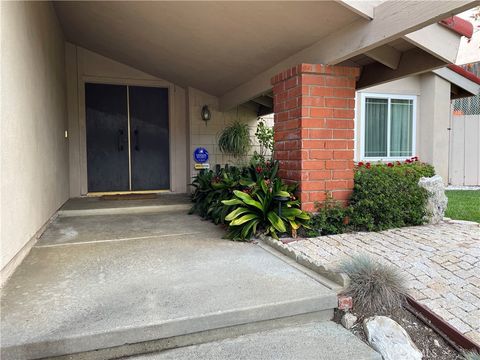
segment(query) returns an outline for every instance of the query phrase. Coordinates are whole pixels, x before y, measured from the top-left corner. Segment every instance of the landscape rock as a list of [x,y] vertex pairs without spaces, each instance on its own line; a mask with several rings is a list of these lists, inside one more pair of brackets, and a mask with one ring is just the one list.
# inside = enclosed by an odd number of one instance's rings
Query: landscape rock
[[364,328],[368,341],[373,348],[381,354],[384,360],[422,360],[422,354],[413,342],[405,330],[395,321],[385,316],[374,316],[364,320]]
[[341,319],[341,323],[346,329],[350,329],[353,327],[357,320],[357,317],[354,315],[348,312],[346,313],[345,313]]
[[442,177],[438,175],[431,177],[424,177],[420,178],[418,185],[423,188],[424,188],[429,192],[429,196],[426,207],[427,209],[427,223],[432,224],[437,224],[443,220],[445,211],[448,203],[448,199],[445,194],[445,189]]

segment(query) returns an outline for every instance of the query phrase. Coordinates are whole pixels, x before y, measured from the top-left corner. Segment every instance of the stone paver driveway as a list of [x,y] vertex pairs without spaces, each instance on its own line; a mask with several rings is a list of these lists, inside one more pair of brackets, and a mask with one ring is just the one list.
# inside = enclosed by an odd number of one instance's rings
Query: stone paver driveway
[[340,261],[354,254],[366,254],[400,268],[407,277],[411,295],[443,318],[476,343],[480,344],[480,224],[452,221],[439,224],[397,229],[375,233],[359,233],[335,235],[301,240],[289,243],[288,246],[314,260],[333,267]]

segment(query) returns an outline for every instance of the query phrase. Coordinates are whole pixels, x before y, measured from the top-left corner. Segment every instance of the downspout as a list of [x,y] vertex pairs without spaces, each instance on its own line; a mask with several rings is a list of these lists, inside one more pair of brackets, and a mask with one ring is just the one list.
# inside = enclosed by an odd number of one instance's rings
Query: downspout
[[451,100],[450,104],[449,123],[449,127],[447,128],[449,141],[448,142],[449,145],[448,152],[447,176],[448,176],[447,183],[449,186],[451,183],[451,173],[450,164],[452,163],[451,159],[452,153],[452,136],[453,116],[453,101]]

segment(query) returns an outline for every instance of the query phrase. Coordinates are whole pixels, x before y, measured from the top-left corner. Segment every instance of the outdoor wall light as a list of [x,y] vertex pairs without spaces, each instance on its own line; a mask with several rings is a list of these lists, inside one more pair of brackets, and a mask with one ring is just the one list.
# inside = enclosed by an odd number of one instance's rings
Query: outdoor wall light
[[206,122],[210,120],[211,118],[211,113],[209,107],[208,109],[208,105],[204,105],[202,108],[201,113],[201,119]]

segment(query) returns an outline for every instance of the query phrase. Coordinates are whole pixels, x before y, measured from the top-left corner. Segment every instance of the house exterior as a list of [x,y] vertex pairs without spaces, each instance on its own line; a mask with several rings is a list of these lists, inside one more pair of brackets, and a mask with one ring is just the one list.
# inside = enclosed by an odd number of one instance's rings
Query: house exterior
[[[437,174],[442,177],[446,185],[451,182],[451,167],[455,168],[455,164],[450,162],[454,148],[452,144],[452,129],[457,125],[451,110],[451,101],[455,99],[464,99],[471,103],[470,97],[474,98],[480,92],[480,78],[458,66],[451,66],[361,90],[357,92],[356,112],[355,161],[402,161],[412,156],[418,156],[421,160],[434,165]],[[479,162],[478,152],[472,152],[472,156]],[[476,141],[471,141],[472,146]]]
[[[280,162],[280,174],[285,180],[299,182],[303,210],[312,210],[314,202],[323,200],[327,190],[338,200],[347,200],[353,187],[353,169],[355,150],[355,125],[356,91],[412,76],[424,76],[424,80],[404,80],[425,89],[421,96],[448,99],[450,83],[432,75],[421,75],[455,62],[461,37],[471,32],[471,25],[453,16],[474,6],[476,1],[441,1],[432,6],[428,2],[374,1],[345,1],[293,2],[194,2],[1,2],[1,257],[2,279],[8,276],[28,252],[49,220],[68,198],[108,193],[162,191],[185,194],[195,172],[194,150],[199,147],[208,148],[210,165],[232,161],[220,153],[216,144],[217,133],[235,118],[254,125],[259,114],[275,113],[275,156]],[[443,156],[443,136],[432,148],[415,139],[415,152],[436,165]],[[425,123],[419,127],[419,134],[436,134],[437,118],[431,114],[420,114]],[[200,112],[205,105],[211,110],[211,121],[203,122]],[[416,103],[410,98],[399,98],[401,103]],[[417,106],[416,111],[427,111],[427,106]],[[403,144],[400,140],[399,150],[403,157]]]
[[[480,93],[475,96],[457,99],[452,102],[452,121],[450,142],[449,177],[449,184],[456,186],[480,186]],[[475,62],[463,67],[468,71],[475,74],[477,77],[480,76],[480,62]]]

